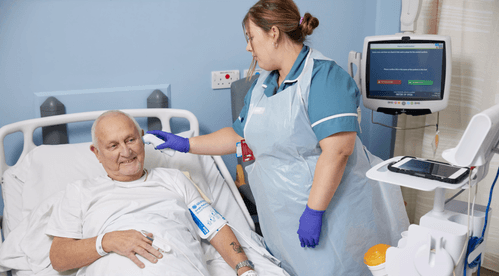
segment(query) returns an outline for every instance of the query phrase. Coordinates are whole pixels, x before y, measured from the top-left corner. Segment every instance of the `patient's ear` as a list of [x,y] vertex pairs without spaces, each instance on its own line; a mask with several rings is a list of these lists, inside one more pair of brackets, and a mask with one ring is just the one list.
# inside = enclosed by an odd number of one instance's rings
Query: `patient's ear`
[[141,131],[141,138],[144,148],[145,146],[145,142],[143,137],[145,134],[143,128]]
[[100,164],[101,162],[99,156],[99,151],[97,147],[95,147],[92,143],[90,146],[90,150],[94,153],[99,162]]
[[97,156],[98,154],[98,150],[92,143],[90,146],[90,150]]

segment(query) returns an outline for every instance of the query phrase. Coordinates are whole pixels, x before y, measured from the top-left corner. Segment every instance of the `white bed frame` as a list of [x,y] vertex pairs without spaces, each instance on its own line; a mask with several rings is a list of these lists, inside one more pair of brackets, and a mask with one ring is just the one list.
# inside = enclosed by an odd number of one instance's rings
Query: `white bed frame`
[[[0,170],[1,176],[10,167],[6,162],[5,150],[3,141],[7,135],[17,132],[22,132],[24,139],[23,150],[20,157],[17,162],[19,162],[32,150],[37,147],[33,141],[33,134],[36,128],[76,122],[90,121],[94,120],[105,111],[94,111],[81,113],[60,115],[53,116],[22,121],[4,126],[0,130]],[[197,119],[194,114],[187,110],[175,109],[161,109],[127,109],[121,110],[135,117],[157,117],[161,122],[163,130],[171,132],[170,121],[171,118],[183,118],[188,120],[190,124],[190,129],[195,137],[199,135],[199,124]],[[245,216],[245,218],[253,231],[255,230],[255,225],[233,180],[225,164],[220,156],[212,156],[221,174]]]

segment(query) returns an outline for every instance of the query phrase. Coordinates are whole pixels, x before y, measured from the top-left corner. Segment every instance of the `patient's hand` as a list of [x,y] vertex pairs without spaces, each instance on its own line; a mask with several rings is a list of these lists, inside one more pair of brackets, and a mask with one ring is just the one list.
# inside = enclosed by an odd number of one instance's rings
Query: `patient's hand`
[[[135,230],[127,230],[125,231],[118,231],[110,232],[104,235],[102,242],[103,249],[107,252],[114,252],[123,256],[127,257],[135,263],[139,268],[143,268],[146,266],[137,258],[136,254],[141,255],[152,263],[156,263],[159,259],[163,257],[160,252],[152,247],[152,242],[141,234],[141,233]],[[152,233],[147,235],[152,238]]]

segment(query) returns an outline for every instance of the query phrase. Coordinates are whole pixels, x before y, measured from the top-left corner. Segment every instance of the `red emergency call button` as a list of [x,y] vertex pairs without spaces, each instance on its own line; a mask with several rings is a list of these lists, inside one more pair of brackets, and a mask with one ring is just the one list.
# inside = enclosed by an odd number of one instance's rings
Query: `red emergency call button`
[[229,79],[230,77],[229,73],[228,75],[227,73],[225,76],[226,79]]

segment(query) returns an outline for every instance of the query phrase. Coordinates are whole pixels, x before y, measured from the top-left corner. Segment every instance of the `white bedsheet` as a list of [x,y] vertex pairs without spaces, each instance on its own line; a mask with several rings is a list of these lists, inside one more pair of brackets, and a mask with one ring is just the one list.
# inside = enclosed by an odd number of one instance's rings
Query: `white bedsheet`
[[[0,249],[0,271],[13,269],[13,275],[21,276],[30,275],[44,276],[61,275],[77,275],[75,270],[59,273],[51,267],[48,253],[51,245],[51,238],[44,234],[49,219],[53,209],[59,203],[65,193],[61,191],[53,195],[43,202],[27,217],[14,229],[9,237],[2,245]],[[280,275],[284,276],[289,275],[277,265],[278,261],[274,258],[266,251],[260,236],[253,232],[251,237],[233,227],[233,230],[247,255],[256,265],[256,271],[261,275]],[[234,272],[222,258],[219,254],[215,259],[205,262],[210,275],[225,276],[233,276]],[[135,266],[128,258],[123,260],[131,263]]]

